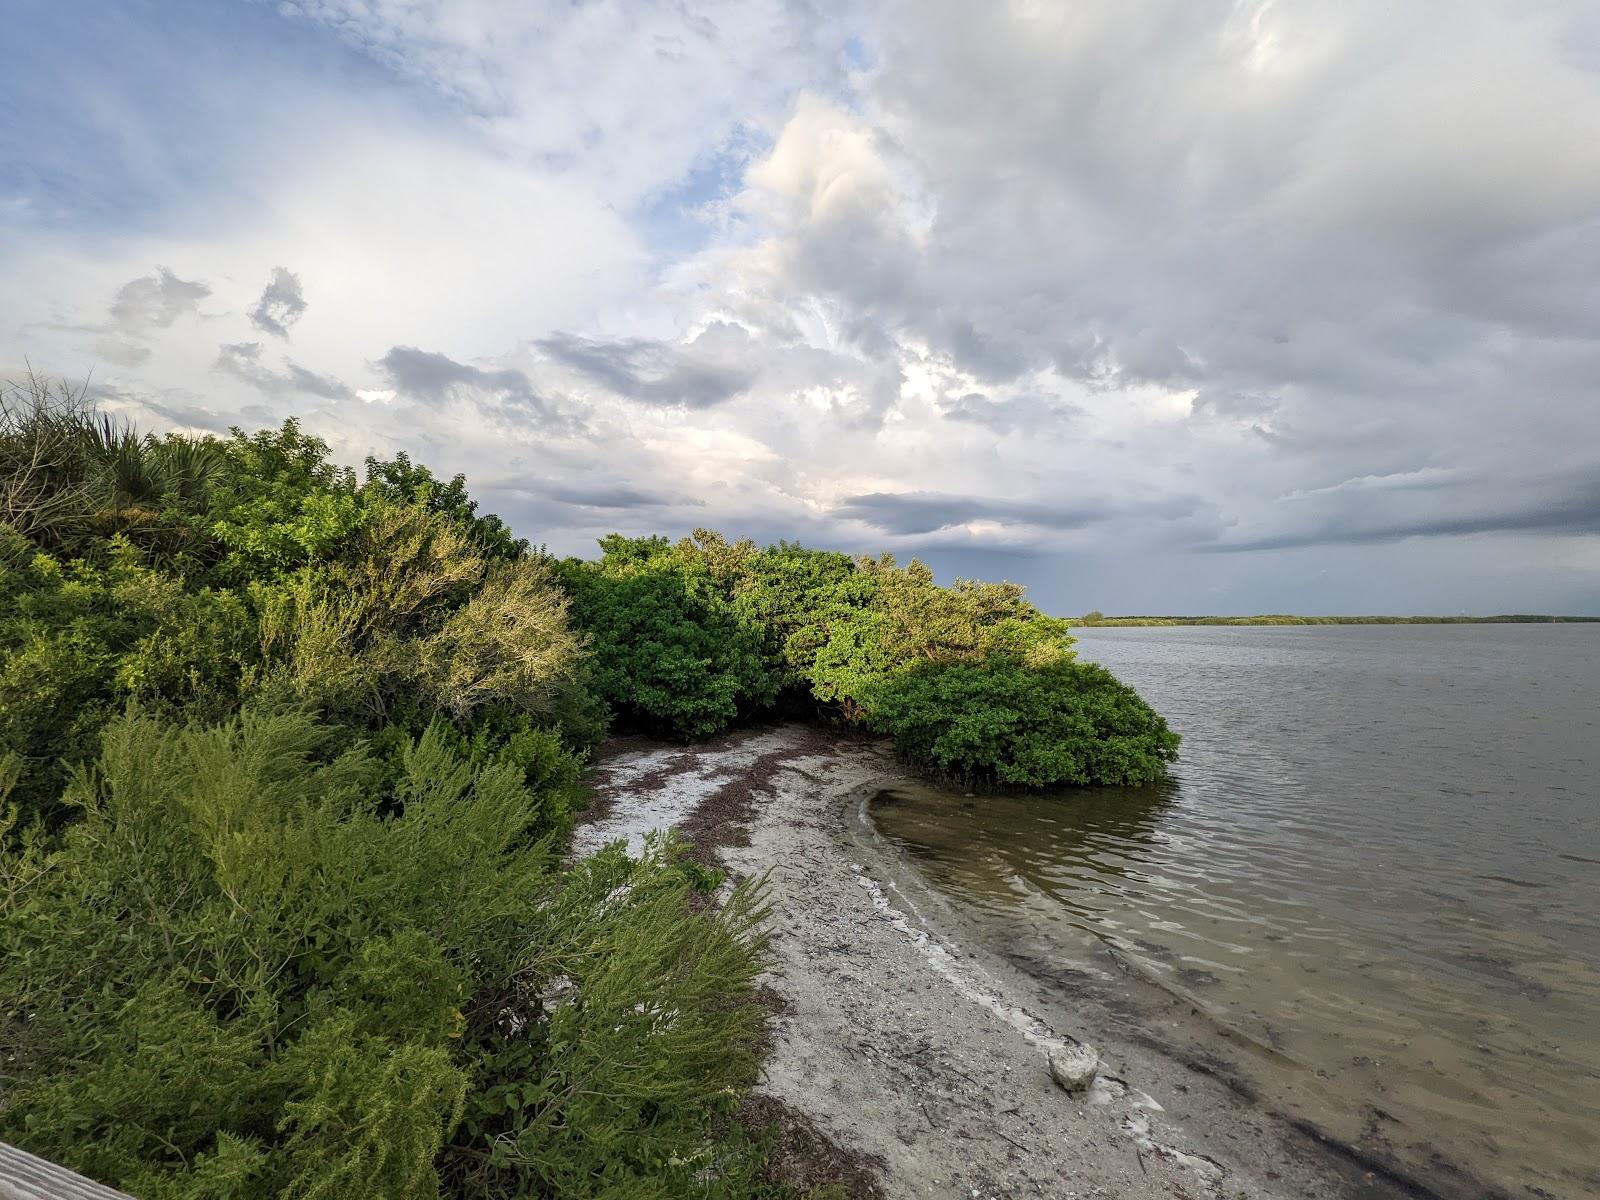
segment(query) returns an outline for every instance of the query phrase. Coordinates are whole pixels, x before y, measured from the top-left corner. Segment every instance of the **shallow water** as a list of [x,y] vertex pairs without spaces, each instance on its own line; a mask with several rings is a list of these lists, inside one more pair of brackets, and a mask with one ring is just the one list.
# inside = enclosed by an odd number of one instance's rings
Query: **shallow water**
[[1185,738],[1172,781],[1161,788],[1034,797],[966,797],[908,783],[881,796],[873,811],[881,831],[902,846],[933,884],[962,898],[1002,951],[1074,991],[1111,959],[1187,1001],[1204,1019],[1180,1034],[1277,1108],[1385,1160],[1446,1194],[1481,1195],[1477,1179],[1515,1195],[1600,1196],[1600,626],[1523,625],[1098,629],[1081,631],[1078,651],[1133,684]]

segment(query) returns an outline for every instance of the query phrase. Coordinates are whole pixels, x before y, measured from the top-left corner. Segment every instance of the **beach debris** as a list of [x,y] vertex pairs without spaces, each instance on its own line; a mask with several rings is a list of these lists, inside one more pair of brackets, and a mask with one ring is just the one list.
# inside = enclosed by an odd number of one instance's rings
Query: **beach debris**
[[1098,1073],[1099,1063],[1098,1053],[1090,1046],[1082,1043],[1065,1043],[1049,1049],[1048,1060],[1050,1074],[1055,1083],[1067,1092],[1079,1092],[1088,1089]]
[[567,975],[559,975],[548,982],[538,994],[537,998],[544,1012],[548,1014],[565,1004],[573,1002],[578,998],[578,987]]

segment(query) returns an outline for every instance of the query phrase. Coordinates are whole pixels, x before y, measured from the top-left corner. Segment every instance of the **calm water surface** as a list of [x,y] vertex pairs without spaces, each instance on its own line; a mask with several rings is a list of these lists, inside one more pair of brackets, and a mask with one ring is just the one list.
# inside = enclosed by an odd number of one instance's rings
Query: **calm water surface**
[[935,884],[965,900],[1002,948],[1036,964],[1119,960],[1196,1007],[1227,1048],[1229,1064],[1275,1107],[1385,1157],[1444,1191],[1473,1194],[1456,1167],[1513,1195],[1600,1196],[1600,625],[1100,629],[1080,631],[1079,656],[1107,665],[1161,711],[1185,739],[1171,785],[1133,792],[965,799],[910,783],[880,798],[874,816]]

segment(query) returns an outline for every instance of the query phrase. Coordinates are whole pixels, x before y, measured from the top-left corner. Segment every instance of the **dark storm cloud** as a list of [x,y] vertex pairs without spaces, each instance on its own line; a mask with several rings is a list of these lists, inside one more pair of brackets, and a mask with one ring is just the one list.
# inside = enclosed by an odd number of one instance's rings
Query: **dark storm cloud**
[[684,346],[643,339],[597,340],[561,333],[536,343],[539,349],[551,358],[585,376],[622,398],[649,404],[704,409],[720,405],[749,388],[761,372],[750,337],[740,326],[714,321],[701,334]]
[[459,362],[441,353],[426,351],[411,346],[394,346],[375,364],[397,390],[414,398],[435,403],[443,402],[456,389],[466,389],[524,407],[543,415],[551,413],[551,404],[539,392],[526,374],[515,368],[486,369]]
[[[1382,489],[1380,504],[1362,506],[1280,533],[1238,540],[1225,539],[1205,548],[1215,552],[1260,551],[1322,545],[1364,545],[1420,537],[1448,537],[1504,532],[1576,535],[1600,534],[1600,462],[1579,473],[1563,473],[1539,482],[1534,494],[1497,498],[1478,480],[1449,480],[1434,486],[1418,485]],[[1458,493],[1443,503],[1441,493]]]
[[273,369],[262,360],[262,346],[258,343],[222,344],[214,368],[242,380],[269,396],[279,397],[299,393],[331,400],[354,399],[354,390],[331,376],[317,373],[286,359],[282,369]]
[[[65,143],[105,204],[59,224],[60,195],[28,186],[0,203],[0,257],[33,243],[0,278],[0,312],[34,315],[58,364],[101,359],[185,420],[194,397],[260,400],[260,424],[303,412],[354,463],[372,446],[412,449],[445,473],[518,481],[505,489],[534,539],[705,525],[870,551],[884,546],[967,561],[991,546],[1094,607],[1129,610],[1547,607],[1600,602],[1594,486],[1600,415],[1600,33],[1594,1],[1154,0],[1122,5],[873,0],[865,5],[582,6],[554,20],[506,5],[329,3],[289,6],[386,61],[379,75],[293,66],[308,48],[301,29],[271,54],[246,37],[181,57],[154,26],[120,85],[137,173],[46,119],[17,126],[43,148]],[[363,304],[319,307],[326,360],[276,354],[309,317],[299,277],[260,258],[260,245],[289,246],[309,286],[334,277]],[[209,103],[151,107],[143,76],[229,62],[224,87],[178,89]],[[172,145],[205,156],[211,177],[174,190],[159,158]],[[141,176],[159,178],[171,204],[133,206]],[[529,69],[529,57],[602,64],[599,72]],[[418,83],[452,99],[419,121]],[[835,10],[863,51],[841,64]],[[250,21],[281,25],[270,4]]]
[[578,337],[570,334],[559,334],[538,342],[538,348],[549,356],[586,375],[618,394],[627,394],[639,387],[639,369],[643,360],[660,357],[663,351],[660,344],[639,339],[605,342]]
[[282,375],[292,388],[301,392],[329,399],[346,399],[353,397],[353,391],[346,385],[332,376],[314,372],[294,362],[288,362]]
[[[865,298],[882,319],[916,330],[989,379],[1045,364],[1094,384],[1218,385],[1246,395],[1298,371],[1310,382],[1323,365],[1304,354],[1317,321],[1350,321],[1375,333],[1366,355],[1404,361],[1423,354],[1453,315],[1487,316],[1546,334],[1557,331],[1507,279],[1531,279],[1530,260],[1593,262],[1594,152],[1571,164],[1573,121],[1595,131],[1593,85],[1532,56],[1521,42],[1492,53],[1490,24],[1447,31],[1437,60],[1373,57],[1373,48],[1431,26],[1429,4],[1402,13],[1361,5],[1355,19],[1320,21],[1303,9],[1205,1],[1094,12],[974,10],[934,1],[921,20],[891,22],[882,91],[895,131],[940,203],[915,282]],[[1275,53],[1289,58],[1311,38],[1326,38],[1330,53],[1273,78],[1272,100],[1250,88]],[[1450,139],[1435,135],[1441,104],[1484,113],[1476,127]],[[832,277],[833,257],[818,254],[804,269],[844,296],[858,296],[862,276]],[[1472,94],[1465,81],[1492,60],[1495,84]],[[1568,326],[1578,307],[1564,293],[1547,307]],[[1332,354],[1349,359],[1352,343],[1340,338]],[[1569,267],[1555,279],[1594,279]],[[1270,375],[1251,379],[1252,358]]]
[[[1062,422],[1012,407],[1005,394],[1030,391],[1035,372],[1055,372],[1098,398],[1084,440],[1062,448],[1078,472],[1115,478],[1174,475],[1218,510],[1234,544],[1279,547],[1490,531],[1587,535],[1595,532],[1583,499],[1532,497],[1552,448],[1600,443],[1600,77],[1575,5],[1550,5],[1544,23],[1517,20],[1509,7],[1354,2],[1336,9],[1230,0],[1172,0],[1143,6],[977,6],[932,0],[888,5],[873,88],[877,129],[862,132],[909,186],[863,191],[858,161],[828,162],[826,205],[813,202],[784,234],[779,282],[768,289],[792,310],[803,295],[867,350],[893,340],[925,347],[986,387],[937,402],[946,420],[1045,436]],[[1284,511],[1275,503],[1292,482],[1390,473],[1420,461],[1471,472],[1475,488],[1440,488],[1414,512],[1391,497],[1387,513],[1336,495],[1309,496]],[[979,518],[1032,523],[1034,513],[899,499],[870,508],[884,530],[924,532]],[[1143,390],[1190,419],[1169,425],[1114,421],[1116,404]],[[834,144],[864,123],[844,113],[834,119]],[[773,184],[804,177],[797,153]],[[996,489],[1027,490],[1026,480],[995,475]],[[1159,521],[1139,540],[1160,542]]]
[[864,522],[884,533],[899,536],[931,534],[974,521],[989,521],[1053,531],[1073,530],[1134,511],[1173,518],[1193,512],[1195,503],[1184,498],[1120,508],[1099,504],[1073,506],[1023,501],[1005,501],[933,492],[906,493],[873,493],[849,497],[833,510],[834,516]]
[[537,490],[548,498],[576,507],[619,510],[684,505],[698,507],[702,502],[693,500],[675,499],[662,493],[623,484],[586,484],[570,485],[552,484]]
[[297,322],[308,308],[298,276],[282,267],[276,267],[256,304],[248,312],[249,319],[257,329],[285,339],[289,337],[289,328]]

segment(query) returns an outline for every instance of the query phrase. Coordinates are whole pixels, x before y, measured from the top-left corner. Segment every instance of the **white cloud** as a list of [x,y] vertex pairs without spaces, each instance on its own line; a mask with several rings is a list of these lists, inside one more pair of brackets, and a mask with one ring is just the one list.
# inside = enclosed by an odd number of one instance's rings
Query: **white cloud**
[[609,203],[625,208],[672,184],[697,161],[722,150],[802,87],[842,87],[845,70],[837,54],[845,36],[840,6],[813,0],[706,0],[692,5],[661,0],[626,3],[610,0],[574,5],[558,0],[289,0],[281,9],[329,30],[461,109],[480,135],[523,167],[582,172]]
[[[349,48],[355,66],[288,79],[217,146],[207,190],[167,195],[162,217],[86,238],[39,220],[51,197],[23,196],[0,216],[14,232],[0,302],[23,352],[68,373],[110,364],[107,382],[155,413],[300,414],[352,460],[405,447],[444,471],[464,470],[532,536],[571,549],[612,524],[640,530],[686,521],[865,545],[1024,553],[1065,596],[1085,563],[1125,583],[1128,606],[1183,607],[1163,586],[1223,603],[1320,553],[1345,566],[1366,553],[1372,607],[1408,607],[1470,573],[1483,536],[1500,537],[1553,593],[1511,607],[1560,607],[1590,567],[1546,544],[1600,530],[1593,386],[1600,354],[1600,46],[1578,0],[1315,4],[1305,0],[1176,0],[1141,6],[886,1],[858,10],[779,0],[683,5],[310,0],[283,6],[296,37]],[[222,72],[191,87],[198,104],[244,112]],[[1384,557],[1401,537],[1433,547],[1408,559]],[[261,347],[293,328],[293,359]]]

